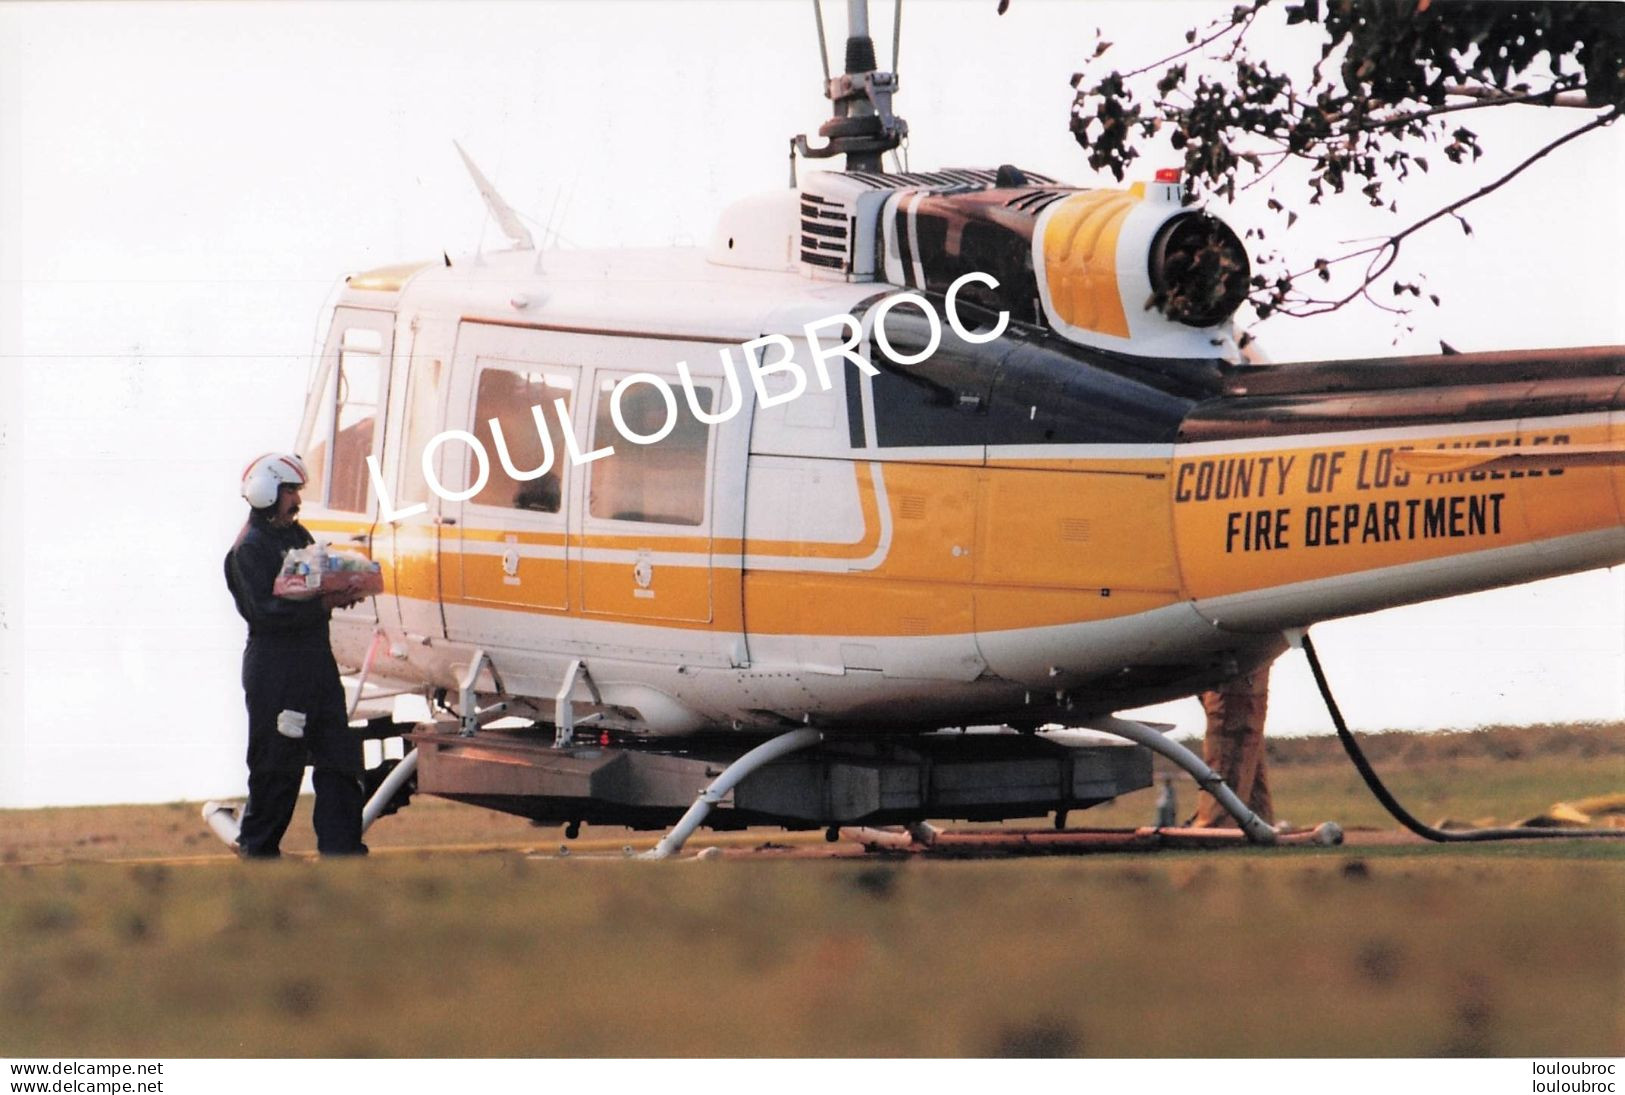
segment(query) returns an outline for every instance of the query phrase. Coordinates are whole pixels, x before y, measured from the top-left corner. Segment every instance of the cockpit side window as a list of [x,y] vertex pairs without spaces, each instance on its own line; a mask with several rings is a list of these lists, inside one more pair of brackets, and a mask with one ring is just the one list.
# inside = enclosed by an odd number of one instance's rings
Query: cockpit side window
[[[678,412],[672,429],[662,440],[649,444],[636,444],[623,436],[611,418],[611,394],[621,378],[607,377],[600,380],[592,442],[595,447],[613,445],[614,453],[590,464],[589,511],[592,517],[620,521],[691,526],[702,526],[706,517],[708,452],[711,427],[694,418],[681,387],[673,382]],[[661,391],[648,383],[630,385],[621,398],[621,412],[628,428],[639,435],[654,435],[666,424],[668,407]],[[716,388],[696,382],[693,390],[702,412],[712,414]]]
[[325,372],[322,376],[323,391],[316,409],[314,426],[300,454],[304,460],[310,478],[302,492],[304,504],[313,507],[325,505],[334,405],[334,388],[337,368]]
[[328,365],[320,379],[321,393],[314,405],[313,425],[301,453],[310,476],[303,493],[307,505],[354,513],[368,512],[371,485],[365,459],[372,453],[383,373],[385,334],[375,327],[344,325],[342,319],[336,320],[328,351]]
[[352,327],[345,330],[340,346],[334,406],[335,427],[332,437],[331,482],[327,501],[328,509],[360,513],[367,511],[370,482],[365,458],[372,453],[378,410],[377,404],[382,374],[382,335],[378,330],[362,327]]

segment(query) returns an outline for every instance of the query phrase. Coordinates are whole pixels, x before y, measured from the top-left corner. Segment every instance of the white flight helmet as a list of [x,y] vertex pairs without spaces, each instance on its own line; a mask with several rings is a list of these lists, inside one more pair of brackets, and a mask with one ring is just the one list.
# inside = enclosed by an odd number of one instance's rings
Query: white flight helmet
[[241,493],[253,509],[261,509],[275,505],[281,484],[302,487],[310,480],[305,464],[298,455],[289,453],[269,453],[256,458],[244,471],[241,482]]

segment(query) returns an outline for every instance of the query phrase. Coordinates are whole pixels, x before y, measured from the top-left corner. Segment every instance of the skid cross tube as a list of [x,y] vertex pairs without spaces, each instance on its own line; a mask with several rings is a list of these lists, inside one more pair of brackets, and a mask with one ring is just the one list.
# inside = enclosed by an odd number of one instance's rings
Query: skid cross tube
[[418,762],[418,750],[413,747],[389,773],[364,807],[362,817],[362,829],[363,833],[377,820],[402,785],[415,773]]
[[653,848],[638,857],[644,859],[656,860],[668,858],[679,851],[717,803],[721,801],[743,778],[763,766],[787,754],[816,744],[822,740],[822,733],[815,729],[804,727],[786,733],[758,745],[730,764],[711,784],[701,791],[695,802],[666,836]]
[[383,627],[379,626],[374,629],[357,679],[355,696],[349,706],[347,714],[349,718],[353,719],[360,704],[373,661],[380,639],[384,637]]
[[1152,727],[1133,721],[1115,717],[1109,717],[1092,722],[1089,727],[1124,738],[1146,747],[1169,759],[1190,775],[1200,788],[1209,792],[1237,822],[1252,842],[1264,844],[1276,843],[1277,834],[1273,827],[1248,808],[1210,767],[1200,757]]
[[[362,812],[361,827],[363,833],[375,822],[403,784],[416,772],[419,752],[415,748],[408,752],[384,780],[365,805]],[[211,830],[228,846],[235,846],[240,833],[241,807],[234,807],[215,801],[209,801],[202,807],[202,817]]]

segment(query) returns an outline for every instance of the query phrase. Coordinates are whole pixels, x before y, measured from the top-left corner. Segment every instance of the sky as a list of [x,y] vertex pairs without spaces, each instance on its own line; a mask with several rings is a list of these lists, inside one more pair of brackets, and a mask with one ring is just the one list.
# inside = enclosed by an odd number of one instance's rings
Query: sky
[[[245,516],[236,478],[252,455],[292,444],[322,308],[345,274],[389,263],[505,246],[455,153],[459,140],[509,201],[561,247],[701,245],[729,201],[785,185],[787,140],[827,117],[809,3],[558,3],[0,4],[0,688],[9,701],[0,728],[0,806],[156,801],[243,795],[246,724],[238,676],[243,629],[224,590],[219,561]],[[1444,302],[1413,317],[1410,333],[1370,307],[1311,322],[1271,320],[1254,332],[1276,361],[1435,351],[1441,338],[1462,350],[1625,343],[1625,214],[1618,199],[1625,133],[1606,130],[1562,150],[1471,212],[1471,237],[1447,224],[1417,238],[1409,256]],[[1315,638],[1351,725],[1419,729],[1625,716],[1625,576],[1618,569],[1320,625]],[[1123,67],[1161,57],[1228,4],[1073,3],[980,0],[905,7],[896,108],[911,124],[910,167],[1017,165],[1081,185],[1100,185],[1066,128],[1072,76],[1102,30]],[[1488,156],[1474,174],[1431,173],[1398,191],[1404,213],[1432,210],[1579,122],[1573,113],[1523,107],[1478,117]],[[1299,654],[1276,668],[1271,733],[1322,733],[1330,728]],[[1392,224],[1372,213],[1303,220],[1276,243],[1308,258]],[[892,4],[873,3],[873,29],[883,63],[890,58]],[[1262,190],[1220,214],[1237,227],[1262,222]],[[1201,724],[1194,700],[1152,713],[1195,733]],[[1261,39],[1272,59],[1303,58],[1305,46],[1284,33]],[[825,3],[832,44],[844,38],[844,5]]]

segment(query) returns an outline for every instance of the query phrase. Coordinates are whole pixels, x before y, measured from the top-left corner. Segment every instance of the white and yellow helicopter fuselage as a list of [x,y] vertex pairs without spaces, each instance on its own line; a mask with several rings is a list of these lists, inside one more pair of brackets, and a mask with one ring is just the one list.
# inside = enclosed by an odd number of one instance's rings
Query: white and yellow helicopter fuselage
[[[718,803],[729,804],[704,824],[833,825],[1055,815],[1150,785],[1149,755],[1054,731],[943,741],[942,728],[1095,726],[1168,755],[1216,794],[1255,841],[1275,837],[1193,754],[1113,712],[1193,694],[1277,656],[1291,631],[1327,619],[1625,561],[1625,348],[1262,366],[1241,365],[1229,318],[1246,293],[1246,254],[1228,226],[1185,205],[1176,179],[1119,190],[1078,190],[1002,166],[998,171],[813,172],[799,186],[731,207],[707,249],[614,252],[517,250],[354,275],[338,297],[296,445],[312,470],[303,519],[318,538],[366,552],[383,567],[385,594],[334,616],[332,645],[374,693],[422,692],[454,716],[413,729],[414,750],[375,794],[369,817],[415,772],[421,790],[546,821],[671,825],[702,781],[715,777],[655,853],[668,856]],[[511,734],[477,733],[506,715],[529,723]]]
[[1177,182],[1081,191],[1007,169],[916,175],[812,173],[800,188],[742,203],[725,215],[708,250],[513,251],[354,276],[338,298],[297,446],[315,471],[303,520],[319,538],[365,550],[382,565],[387,593],[334,617],[334,647],[375,686],[454,691],[547,722],[594,716],[606,731],[654,737],[809,726],[837,736],[916,734],[954,725],[1071,723],[1193,693],[1276,655],[1283,630],[1373,609],[1625,562],[1625,351],[1615,349],[1276,366],[1239,366],[1228,318],[1238,299],[1180,304],[1181,263],[1235,236],[1182,204]]

